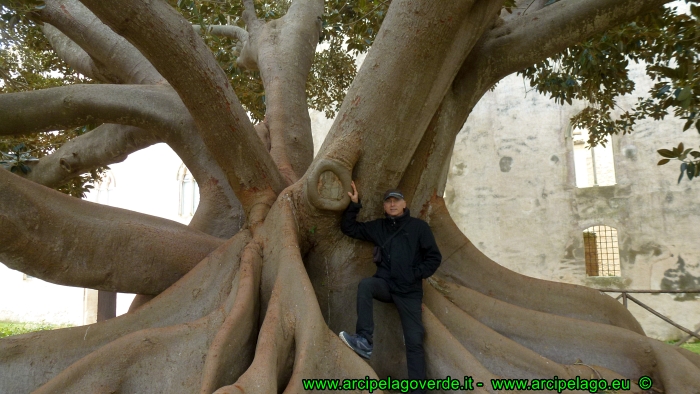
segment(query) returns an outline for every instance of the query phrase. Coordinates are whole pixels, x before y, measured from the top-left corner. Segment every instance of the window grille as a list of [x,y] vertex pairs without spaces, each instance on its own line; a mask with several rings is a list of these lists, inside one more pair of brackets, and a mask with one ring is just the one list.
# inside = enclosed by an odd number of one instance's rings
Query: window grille
[[593,226],[586,229],[583,233],[585,255],[586,273],[589,276],[621,276],[617,229],[607,226]]

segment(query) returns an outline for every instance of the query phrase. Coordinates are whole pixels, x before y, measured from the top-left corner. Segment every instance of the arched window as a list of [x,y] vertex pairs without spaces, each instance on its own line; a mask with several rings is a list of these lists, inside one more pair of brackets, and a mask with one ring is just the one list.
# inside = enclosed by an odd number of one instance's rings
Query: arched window
[[585,255],[586,272],[587,276],[621,276],[617,229],[607,226],[592,226],[583,231],[583,236]]
[[95,197],[94,202],[108,205],[110,201],[110,193],[116,186],[116,180],[112,171],[108,169],[100,181],[95,183]]
[[590,147],[588,143],[589,135],[588,130],[584,129],[574,128],[572,132],[574,155],[574,162],[577,187],[582,188],[597,186],[608,186],[616,184],[613,152],[610,135],[606,137],[605,148],[600,144],[594,147]]
[[179,197],[178,214],[181,216],[193,216],[197,208],[199,201],[199,188],[196,181],[183,162],[178,170],[177,176],[177,180],[179,184]]

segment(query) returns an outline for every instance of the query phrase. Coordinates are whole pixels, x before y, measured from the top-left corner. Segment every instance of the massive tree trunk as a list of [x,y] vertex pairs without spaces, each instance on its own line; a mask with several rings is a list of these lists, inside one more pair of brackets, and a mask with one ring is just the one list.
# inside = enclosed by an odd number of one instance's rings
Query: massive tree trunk
[[[23,179],[9,173],[0,173],[0,220],[4,231],[0,256],[7,265],[58,284],[158,295],[123,316],[95,324],[0,339],[0,393],[100,392],[235,393],[304,392],[302,379],[323,378],[406,377],[406,367],[398,313],[393,305],[377,304],[375,347],[372,361],[364,362],[337,338],[338,330],[353,330],[356,289],[360,278],[372,275],[371,245],[346,238],[339,231],[340,214],[347,204],[350,179],[355,179],[364,205],[361,220],[381,215],[381,194],[389,187],[403,187],[412,211],[430,224],[444,258],[438,273],[423,283],[428,377],[436,378],[471,376],[487,385],[477,391],[491,392],[488,381],[494,378],[631,378],[633,392],[644,392],[636,384],[641,376],[653,377],[654,388],[667,393],[700,393],[700,357],[646,337],[636,320],[616,301],[589,288],[528,278],[505,269],[481,253],[456,227],[441,198],[455,136],[482,95],[503,76],[663,4],[666,0],[563,0],[545,8],[542,0],[527,15],[499,18],[503,1],[394,0],[373,45],[318,155],[314,158],[304,86],[318,40],[322,0],[295,0],[284,17],[268,22],[256,19],[253,0],[244,0],[247,30],[218,28],[213,34],[232,34],[242,42],[246,66],[259,68],[268,96],[266,122],[256,128],[270,139],[262,142],[224,74],[193,27],[164,1],[50,0],[40,14],[51,42],[67,61],[98,81],[131,85],[78,86],[0,96],[1,134],[19,134],[99,120],[106,125],[78,138],[37,165],[47,173]],[[79,172],[112,162],[159,140],[171,144],[202,185],[203,200],[192,228],[68,198],[30,181],[52,186]],[[90,157],[73,165],[63,157]]]

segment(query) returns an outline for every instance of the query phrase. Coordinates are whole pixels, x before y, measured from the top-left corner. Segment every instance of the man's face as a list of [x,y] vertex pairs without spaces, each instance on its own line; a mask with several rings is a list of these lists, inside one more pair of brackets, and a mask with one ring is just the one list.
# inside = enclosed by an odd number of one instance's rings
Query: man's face
[[387,214],[391,216],[397,216],[402,215],[405,207],[406,207],[406,203],[404,199],[398,199],[394,197],[390,197],[384,201],[384,209]]

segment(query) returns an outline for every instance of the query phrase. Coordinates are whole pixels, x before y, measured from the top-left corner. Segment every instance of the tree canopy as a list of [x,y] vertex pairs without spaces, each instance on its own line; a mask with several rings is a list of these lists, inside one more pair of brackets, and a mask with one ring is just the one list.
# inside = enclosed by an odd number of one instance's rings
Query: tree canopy
[[[660,120],[670,114],[686,120],[683,132],[693,127],[700,133],[699,103],[698,30],[699,5],[693,0],[684,0],[648,13],[598,35],[519,71],[537,91],[548,95],[559,104],[571,104],[573,100],[584,100],[588,106],[572,119],[573,126],[591,130],[589,143],[593,146],[604,141],[607,135],[632,133],[637,120],[649,118]],[[325,2],[322,18],[321,48],[316,54],[307,82],[307,97],[309,108],[324,112],[328,118],[334,117],[356,72],[354,56],[367,51],[371,45],[391,1],[373,1]],[[50,42],[41,31],[41,20],[36,13],[44,7],[43,2],[25,2],[7,1],[1,6],[0,33],[3,39],[0,54],[1,92],[9,93],[82,83],[95,83],[62,60],[52,49]],[[246,69],[236,62],[243,44],[234,35],[216,34],[209,26],[226,25],[246,27],[241,15],[244,6],[238,1],[190,1],[170,1],[187,20],[204,30],[203,37],[219,64],[228,76],[249,116],[258,123],[265,118],[265,91],[258,71]],[[36,160],[54,151],[67,141],[94,128],[91,124],[72,129],[0,139],[0,151],[5,153],[5,167],[27,174]],[[645,63],[648,76],[657,83],[631,110],[617,107],[618,96],[633,94],[635,86],[628,73],[629,62]],[[675,159],[681,161],[679,182],[685,174],[690,181],[700,173],[700,151],[685,147],[682,142],[678,146],[659,150],[661,166]],[[107,167],[100,166],[75,176],[56,188],[71,195],[84,196]],[[258,18],[268,21],[286,14],[290,2],[261,2],[256,9]],[[504,3],[504,12],[520,15],[557,2],[533,0],[519,3],[509,0]]]
[[[480,98],[505,76],[520,71],[561,103],[580,98],[591,104],[574,122],[593,130],[593,143],[604,133],[627,132],[641,116],[660,117],[671,108],[695,124],[692,45],[697,7],[688,15],[664,8],[665,0],[477,0],[439,3],[433,0],[354,1],[152,1],[50,0],[2,3],[0,126],[8,171],[0,171],[0,260],[9,267],[57,284],[139,294],[128,314],[96,324],[0,339],[0,392],[165,392],[238,393],[303,392],[306,378],[405,377],[399,318],[389,304],[376,308],[375,356],[365,364],[334,333],[354,325],[353,305],[358,281],[374,272],[370,244],[345,238],[338,227],[353,179],[362,200],[361,221],[380,216],[384,190],[400,187],[412,214],[429,223],[444,259],[436,274],[423,282],[423,320],[428,377],[469,376],[484,383],[497,378],[574,378],[594,373],[601,379],[630,379],[632,392],[643,393],[651,376],[654,388],[675,393],[700,392],[700,357],[646,337],[640,325],[622,305],[593,289],[525,277],[501,266],[478,250],[453,222],[442,198],[455,138]],[[88,202],[52,190],[73,181],[69,194],[78,195],[109,165],[159,141],[167,143],[183,161],[200,185],[200,203],[190,225]],[[659,82],[639,106],[614,119],[615,97],[632,89],[624,68],[629,60],[646,61]],[[336,117],[325,141],[314,156],[309,107]],[[687,161],[694,154],[681,146],[667,154]],[[354,54],[367,52],[362,68],[355,70]]]
[[[671,114],[686,121],[683,132],[692,127],[700,134],[700,102],[697,98],[700,93],[699,53],[700,47],[700,32],[699,28],[700,6],[694,0],[676,3],[641,16],[635,20],[616,27],[547,59],[541,61],[521,71],[537,91],[549,94],[557,103],[566,104],[578,99],[589,103],[585,109],[571,119],[574,126],[590,130],[590,143],[594,145],[603,141],[607,135],[632,133],[637,121],[643,119],[661,120]],[[628,74],[628,67],[631,62],[645,64],[648,77],[656,83],[645,96],[639,97],[636,106],[630,109],[620,108],[617,104],[618,97],[634,93],[635,83]],[[663,158],[658,164],[666,164],[672,159],[680,159],[681,178],[685,173],[690,181],[700,173],[698,162],[700,151],[686,148],[681,144],[671,149],[660,149],[659,153]]]

